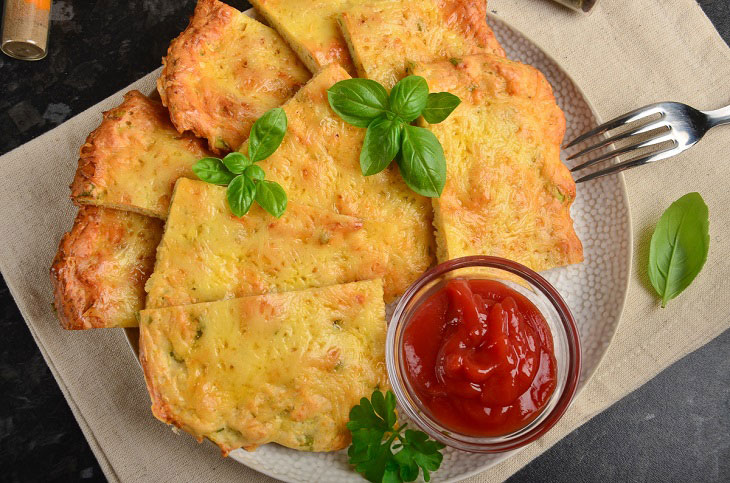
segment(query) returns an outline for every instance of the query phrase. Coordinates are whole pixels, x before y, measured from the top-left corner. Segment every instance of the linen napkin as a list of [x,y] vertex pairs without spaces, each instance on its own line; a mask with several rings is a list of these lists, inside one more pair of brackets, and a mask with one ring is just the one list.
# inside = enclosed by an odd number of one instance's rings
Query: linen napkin
[[[75,211],[68,199],[68,185],[75,171],[78,151],[88,133],[100,123],[100,112],[121,103],[121,91],[49,132],[0,158],[0,269],[30,329],[109,481],[267,481],[271,479],[229,459],[223,459],[210,443],[199,445],[187,435],[178,436],[152,417],[143,378],[121,330],[105,329],[69,333],[60,328],[51,307],[52,293],[48,270],[62,233],[70,228]],[[626,173],[634,235],[634,264],[624,317],[600,367],[559,424],[541,439],[513,457],[468,480],[478,482],[504,480],[577,427],[657,374],[666,366],[711,340],[730,326],[730,296],[726,278],[730,273],[730,221],[726,212],[730,202],[730,127],[719,127],[683,156]],[[684,102],[701,109],[714,109],[730,104],[730,51],[694,0],[603,1],[586,17],[541,0],[490,0],[490,10],[529,37],[562,65],[586,94],[603,120],[652,102],[670,100]],[[671,202],[690,191],[700,191],[710,209],[710,254],[703,272],[686,292],[662,310],[650,287],[647,274],[648,242],[657,219]],[[129,87],[149,93],[159,72],[154,72]]]

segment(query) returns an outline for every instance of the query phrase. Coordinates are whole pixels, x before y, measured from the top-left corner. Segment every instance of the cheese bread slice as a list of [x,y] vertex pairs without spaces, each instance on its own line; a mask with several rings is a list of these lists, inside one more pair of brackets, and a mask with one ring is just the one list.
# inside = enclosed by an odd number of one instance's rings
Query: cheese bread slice
[[167,214],[171,195],[176,180],[181,176],[195,177],[192,167],[198,160],[209,155],[202,142],[189,134],[179,134],[169,121],[167,110],[158,102],[151,100],[137,91],[131,91],[125,94],[123,104],[105,113],[101,125],[90,134],[82,147],[77,171],[71,187],[73,201],[80,205],[90,204],[131,211],[164,219]]
[[311,72],[315,73],[327,65],[333,63],[339,64],[353,75],[355,71],[346,44],[337,26],[336,16],[343,10],[349,6],[361,3],[368,3],[367,0],[310,0],[304,3],[300,0],[252,0],[250,2],[272,27],[276,29],[298,55]]
[[[376,175],[366,177],[362,175],[359,161],[365,130],[347,124],[332,111],[327,100],[327,90],[338,81],[350,78],[341,66],[333,64],[323,69],[283,107],[288,117],[288,130],[280,147],[265,161],[260,164],[266,173],[266,177],[281,184],[291,200],[318,208],[364,219],[386,221],[397,226],[403,241],[411,248],[413,265],[409,273],[422,273],[433,263],[432,210],[430,200],[411,191],[403,181],[396,164]],[[248,146],[246,142],[239,150],[246,153]]]
[[381,279],[293,292],[247,297],[209,303],[142,311],[140,326],[140,358],[151,399],[153,413],[160,420],[189,432],[199,440],[207,438],[219,445],[225,455],[240,447],[250,450],[269,442],[304,451],[333,451],[346,447],[351,438],[346,426],[350,409],[375,389],[388,387],[384,356],[386,324]]
[[247,138],[253,122],[271,108],[277,107],[294,94],[312,75],[275,31],[218,0],[199,0],[188,27],[170,44],[167,55],[163,60],[164,68],[157,84],[163,104],[168,107],[172,122],[180,133],[189,130],[198,136],[207,139],[210,149],[217,153],[224,153],[236,148]]
[[465,55],[480,53],[491,53],[503,56],[504,52],[486,21],[486,2],[482,0],[381,0],[355,3],[339,14],[338,19],[359,76],[375,80],[389,88],[406,75],[406,67],[411,62],[423,62],[441,59],[457,59]]
[[128,327],[137,326],[137,314],[144,304],[144,285],[153,268],[156,248],[162,235],[163,224],[160,220],[133,213],[92,206],[86,206],[80,208],[71,231],[62,238],[51,269],[51,278],[54,288],[55,308],[62,326],[67,329],[84,329],[110,327]]
[[418,262],[423,256],[410,238],[402,235],[396,223],[367,220],[333,213],[290,201],[283,216],[277,220],[255,204],[243,218],[234,217],[226,202],[226,188],[182,178],[177,185],[162,241],[159,247],[154,271],[147,284],[147,308],[154,308],[189,304],[273,292],[280,292],[382,277],[385,281],[385,296],[388,302],[401,293],[423,272]]
[[433,198],[440,261],[462,256],[479,254],[504,257],[522,263],[537,271],[583,261],[582,245],[574,230],[570,209],[576,194],[575,184],[567,168],[560,160],[560,147],[565,129],[565,117],[555,101],[551,87],[543,75],[535,68],[492,55],[483,54],[464,57],[458,64],[447,61],[415,65],[413,73],[426,78],[432,91],[448,91],[460,97],[462,102],[445,122],[428,126],[442,143],[447,163],[447,182],[441,198]]

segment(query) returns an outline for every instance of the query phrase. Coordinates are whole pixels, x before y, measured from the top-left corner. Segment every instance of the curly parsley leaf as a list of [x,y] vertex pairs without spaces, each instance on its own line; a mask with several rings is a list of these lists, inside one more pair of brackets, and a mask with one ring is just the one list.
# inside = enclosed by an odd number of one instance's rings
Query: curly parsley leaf
[[405,430],[406,424],[396,427],[397,421],[395,410],[396,403],[394,394],[389,390],[385,395],[376,389],[370,399],[362,398],[359,405],[352,408],[347,426],[352,434],[352,443],[348,451],[349,463],[370,482],[397,483],[415,481],[422,470],[425,482],[430,480],[430,473],[439,468],[443,458],[440,450],[444,448],[443,444],[429,439],[428,435],[420,431]]

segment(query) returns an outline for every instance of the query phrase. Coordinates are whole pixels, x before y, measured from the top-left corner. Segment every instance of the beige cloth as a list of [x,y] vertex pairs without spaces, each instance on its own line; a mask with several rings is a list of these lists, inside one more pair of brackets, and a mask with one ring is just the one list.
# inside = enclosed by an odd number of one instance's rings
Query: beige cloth
[[[76,167],[77,152],[87,134],[100,122],[100,112],[122,101],[119,93],[0,159],[0,269],[31,331],[101,465],[110,481],[264,481],[271,480],[229,459],[223,459],[211,444],[198,445],[187,435],[177,436],[152,417],[142,375],[120,329],[69,333],[60,328],[51,309],[51,287],[47,271],[61,236],[71,225],[75,210],[68,200],[67,186]],[[730,326],[730,256],[730,218],[730,127],[722,127],[709,134],[703,142],[681,157],[626,174],[634,231],[634,263],[624,318],[600,368],[561,422],[549,434],[514,457],[475,477],[471,481],[502,481],[567,434],[689,352],[695,350]],[[540,0],[491,0],[489,8],[536,42],[574,77],[604,120],[647,103],[664,100],[680,101],[708,110],[730,104],[730,52],[694,0],[605,0],[586,18]],[[699,191],[709,205],[711,217],[711,248],[705,270],[685,293],[662,310],[648,286],[646,268],[648,241],[654,224],[669,203],[690,191]],[[146,91],[152,88],[155,75],[150,75],[133,86]]]

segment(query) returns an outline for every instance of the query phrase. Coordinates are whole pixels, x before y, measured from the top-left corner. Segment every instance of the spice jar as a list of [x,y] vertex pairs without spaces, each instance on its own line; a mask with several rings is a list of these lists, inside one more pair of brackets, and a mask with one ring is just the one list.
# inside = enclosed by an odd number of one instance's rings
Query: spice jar
[[598,0],[553,0],[574,10],[583,12],[588,13],[598,2]]
[[2,41],[0,48],[4,53],[14,58],[24,60],[39,60],[45,57],[47,53],[47,46],[50,21],[50,14],[51,0],[4,0],[4,13],[2,27]]

